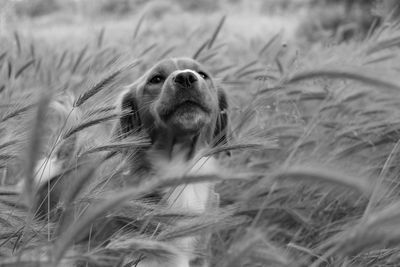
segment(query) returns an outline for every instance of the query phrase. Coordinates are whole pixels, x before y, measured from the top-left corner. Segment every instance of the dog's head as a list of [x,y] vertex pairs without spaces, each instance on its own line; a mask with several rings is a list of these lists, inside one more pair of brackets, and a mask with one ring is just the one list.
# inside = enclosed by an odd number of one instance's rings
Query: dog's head
[[203,66],[193,59],[185,58],[177,58],[160,61],[142,76],[123,93],[120,103],[122,113],[118,129],[118,134],[123,137],[143,131],[149,136],[153,144],[174,144],[191,141],[205,145],[213,146],[220,143],[226,143],[228,119],[226,111],[228,107],[225,92],[217,86],[211,75]]

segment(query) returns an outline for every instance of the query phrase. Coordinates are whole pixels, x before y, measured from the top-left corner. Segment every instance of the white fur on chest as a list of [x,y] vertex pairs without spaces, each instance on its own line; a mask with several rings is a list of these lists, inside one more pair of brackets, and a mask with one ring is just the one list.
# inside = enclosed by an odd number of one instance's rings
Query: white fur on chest
[[[201,213],[205,211],[210,200],[211,194],[213,194],[213,185],[209,182],[205,182],[201,183],[185,184],[172,189],[167,200],[170,208],[180,210],[178,211]],[[187,161],[178,156],[169,161],[159,162],[159,174],[165,177],[176,177],[202,175],[210,175],[218,173],[218,165],[215,159],[211,157],[203,157],[199,159]]]
[[[207,210],[215,196],[212,182],[205,182],[201,183],[183,184],[171,189],[167,202],[170,208],[174,210],[191,213],[196,213],[201,214]],[[218,173],[218,165],[216,160],[211,157],[194,157],[195,159],[187,161],[178,154],[171,160],[161,160],[159,159],[155,165],[158,170],[158,174],[162,177],[170,177],[174,178],[186,176],[205,175],[212,175]],[[196,237],[185,237],[174,241],[175,246],[181,250],[181,252],[177,254],[172,264],[165,266],[184,267],[190,267],[189,260],[195,258],[195,249]],[[185,220],[178,222],[178,224],[185,224]]]

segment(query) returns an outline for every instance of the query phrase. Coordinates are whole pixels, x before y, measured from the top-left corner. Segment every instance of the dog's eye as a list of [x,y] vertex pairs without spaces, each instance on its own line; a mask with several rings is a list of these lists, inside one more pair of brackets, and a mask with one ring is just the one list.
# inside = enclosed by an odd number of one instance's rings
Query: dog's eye
[[209,78],[207,74],[201,71],[199,71],[198,74],[204,79],[208,79]]
[[149,83],[156,84],[160,83],[165,79],[160,75],[156,75],[152,77],[149,81]]

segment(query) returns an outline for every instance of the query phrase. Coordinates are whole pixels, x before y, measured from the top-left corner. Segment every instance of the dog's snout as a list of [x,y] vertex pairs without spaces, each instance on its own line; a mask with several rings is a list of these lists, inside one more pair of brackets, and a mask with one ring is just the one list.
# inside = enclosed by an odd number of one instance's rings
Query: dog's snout
[[174,80],[176,84],[178,84],[181,86],[188,88],[195,82],[199,80],[198,79],[195,75],[194,73],[187,71],[185,72],[181,72],[177,74]]

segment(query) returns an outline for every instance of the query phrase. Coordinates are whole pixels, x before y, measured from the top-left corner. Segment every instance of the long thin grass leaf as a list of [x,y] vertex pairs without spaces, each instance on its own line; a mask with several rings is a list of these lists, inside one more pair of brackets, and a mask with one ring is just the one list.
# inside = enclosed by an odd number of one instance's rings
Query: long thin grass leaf
[[6,57],[7,53],[8,52],[4,52],[0,54],[0,64],[5,57]]
[[75,72],[80,64],[86,53],[88,48],[87,44],[81,51],[78,56],[75,62],[75,63],[72,68],[71,72],[72,74],[75,73]]
[[101,48],[103,43],[105,32],[105,27],[102,27],[98,35],[97,42],[97,47],[100,48]]
[[380,41],[375,44],[366,50],[367,55],[383,50],[391,48],[400,45],[400,36],[394,36],[396,37],[391,37]]
[[370,181],[364,178],[351,176],[338,170],[334,170],[331,168],[327,168],[304,166],[294,166],[285,170],[279,171],[268,176],[255,185],[252,189],[245,193],[245,198],[257,195],[262,191],[265,191],[273,182],[278,181],[291,180],[296,182],[305,181],[318,182],[355,190],[356,191],[367,196],[371,195],[373,191],[373,186]]
[[342,67],[340,68],[322,68],[311,70],[302,71],[294,74],[290,77],[289,76],[288,82],[291,83],[323,77],[326,77],[336,79],[349,79],[361,82],[367,85],[371,85],[379,87],[383,87],[398,92],[400,89],[400,84],[396,82],[366,71],[359,71],[349,68]]
[[26,70],[31,66],[34,64],[35,60],[33,59],[30,60],[18,69],[16,73],[14,78],[16,79]]
[[251,70],[241,72],[240,74],[235,77],[238,79],[254,74],[258,74],[266,71],[264,70],[266,69],[261,68],[258,68],[254,69],[249,69]]
[[207,48],[210,49],[211,49],[224,23],[225,22],[226,16],[224,15],[220,20],[218,24],[209,41],[208,44]]
[[32,58],[35,58],[36,56],[35,47],[33,41],[30,45],[30,53]]
[[12,75],[13,71],[13,69],[12,64],[10,60],[8,60],[8,66],[7,64],[8,70],[8,79],[10,79]]
[[379,18],[375,18],[371,24],[366,35],[365,40],[370,40],[374,32],[378,26],[380,22]]
[[251,144],[243,144],[220,146],[211,149],[207,151],[204,155],[205,156],[209,156],[217,154],[223,152],[235,150],[240,150],[245,149],[243,150],[254,149],[274,149],[278,147],[276,143],[270,142],[272,143],[268,143],[258,144],[257,143]]
[[59,61],[57,65],[57,69],[61,69],[60,68],[62,65],[63,64],[68,52],[67,51],[66,49],[62,54]]
[[240,74],[241,72],[246,70],[252,66],[253,66],[259,62],[256,60],[252,60],[254,61],[250,61],[250,62],[245,64],[241,67],[236,70],[234,74],[236,76]]
[[394,54],[390,54],[388,55],[384,55],[377,58],[373,59],[370,60],[365,62],[364,64],[367,65],[371,64],[375,64],[385,61],[387,61],[396,57],[396,55]]
[[146,18],[146,13],[143,13],[139,19],[134,30],[133,36],[133,40],[135,40],[136,39],[138,35],[145,18]]
[[169,48],[164,51],[158,58],[158,60],[164,59],[166,57],[176,49],[176,46],[173,46]]
[[204,56],[198,59],[198,60],[203,63],[205,63],[213,58],[220,53],[216,52],[218,51],[212,53],[208,53],[204,55],[202,55]]
[[146,48],[141,52],[139,56],[141,57],[147,54],[148,53],[152,50],[156,48],[157,47],[157,43],[154,43],[152,44]]
[[19,35],[17,31],[14,32],[14,37],[17,47],[17,51],[18,55],[21,55],[22,50],[21,45],[21,41]]
[[192,58],[194,59],[198,59],[198,58],[201,53],[207,46],[209,42],[209,39],[208,39],[202,43],[193,55]]
[[259,56],[261,56],[277,39],[281,37],[282,33],[280,32],[277,33],[262,47],[258,53]]

